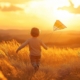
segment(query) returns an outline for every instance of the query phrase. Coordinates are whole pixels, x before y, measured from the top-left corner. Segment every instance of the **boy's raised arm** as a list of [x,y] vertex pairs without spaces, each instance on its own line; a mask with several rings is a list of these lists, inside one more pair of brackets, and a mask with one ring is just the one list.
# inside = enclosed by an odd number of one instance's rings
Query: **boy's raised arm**
[[16,53],[27,45],[29,41],[28,40],[24,42],[16,51]]
[[41,41],[41,46],[42,44],[43,48],[47,50],[48,49],[46,45]]

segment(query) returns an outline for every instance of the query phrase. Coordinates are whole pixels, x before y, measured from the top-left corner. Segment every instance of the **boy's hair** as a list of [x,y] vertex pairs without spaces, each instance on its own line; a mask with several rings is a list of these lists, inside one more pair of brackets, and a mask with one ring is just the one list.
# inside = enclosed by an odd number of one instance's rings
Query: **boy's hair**
[[38,37],[39,35],[39,29],[34,27],[34,28],[31,29],[31,36],[34,37]]

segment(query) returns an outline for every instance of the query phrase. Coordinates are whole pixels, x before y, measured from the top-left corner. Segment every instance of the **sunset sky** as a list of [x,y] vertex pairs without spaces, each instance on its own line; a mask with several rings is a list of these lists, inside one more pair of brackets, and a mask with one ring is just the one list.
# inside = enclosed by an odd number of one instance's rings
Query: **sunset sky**
[[0,0],[0,29],[29,29],[35,26],[36,27],[40,28],[41,29],[52,29],[54,24],[54,23],[57,19],[61,21],[67,26],[67,30],[80,30],[80,0],[71,0],[71,2],[70,4],[70,0]]

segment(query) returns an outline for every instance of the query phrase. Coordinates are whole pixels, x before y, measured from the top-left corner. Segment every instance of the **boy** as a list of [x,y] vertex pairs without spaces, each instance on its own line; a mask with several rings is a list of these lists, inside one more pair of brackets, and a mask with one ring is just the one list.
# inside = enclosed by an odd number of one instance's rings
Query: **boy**
[[29,45],[30,57],[31,63],[35,70],[36,72],[39,68],[39,67],[41,56],[41,46],[43,46],[43,48],[47,50],[47,48],[45,44],[37,38],[39,35],[39,29],[37,28],[32,28],[31,30],[31,34],[32,38],[31,38],[26,41],[18,48],[16,52],[17,52],[27,45],[28,44]]

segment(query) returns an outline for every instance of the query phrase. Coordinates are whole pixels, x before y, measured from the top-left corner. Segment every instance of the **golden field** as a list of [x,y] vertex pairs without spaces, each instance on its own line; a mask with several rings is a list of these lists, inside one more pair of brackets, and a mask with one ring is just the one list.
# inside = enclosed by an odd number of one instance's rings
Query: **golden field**
[[16,49],[18,48],[20,44],[15,40],[11,40],[13,41],[6,41],[6,42],[4,41],[0,43],[0,79],[3,80],[80,80],[80,48],[58,48],[54,46],[52,47],[48,47],[48,50],[44,50],[42,47],[42,52],[41,63],[39,71],[38,70],[35,74],[33,68],[30,63],[29,54],[29,50],[27,46],[20,51],[18,52],[20,53],[16,53]]

